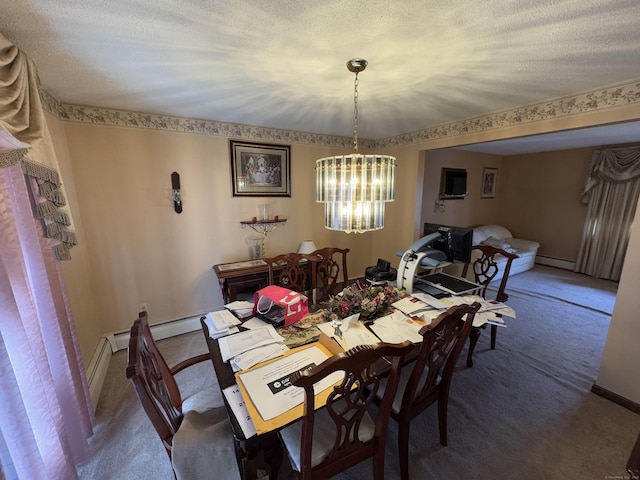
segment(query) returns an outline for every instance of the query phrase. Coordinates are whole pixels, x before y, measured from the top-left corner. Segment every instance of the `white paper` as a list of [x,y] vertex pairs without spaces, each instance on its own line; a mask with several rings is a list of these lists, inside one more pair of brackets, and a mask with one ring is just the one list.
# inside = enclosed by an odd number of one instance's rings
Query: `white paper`
[[416,343],[422,342],[423,338],[418,332],[427,322],[416,322],[399,311],[395,311],[394,313],[380,318],[374,321],[371,328],[382,341],[392,343],[400,343],[406,340]]
[[247,407],[241,392],[237,385],[235,384],[224,389],[223,392],[231,409],[237,420],[244,434],[247,439],[251,437],[257,433],[248,411]]
[[[239,376],[261,417],[265,420],[270,420],[302,403],[304,399],[304,390],[300,387],[293,386],[289,381],[290,375],[297,371],[309,369],[320,364],[329,357],[318,347],[314,346],[284,357],[269,364],[244,373],[240,373]],[[343,378],[344,372],[340,371],[332,374],[314,385],[314,390],[316,394],[338,382]]]
[[451,306],[455,306],[465,304],[471,305],[475,302],[481,302],[485,300],[481,296],[473,295],[462,295],[458,296],[452,295],[454,296],[446,297],[442,298],[441,301],[446,304],[445,310],[451,307]]
[[284,343],[284,338],[277,333],[272,325],[268,325],[265,327],[241,332],[218,339],[220,349],[222,358],[225,362],[231,358],[257,347],[273,343]]
[[425,312],[433,309],[433,307],[421,301],[417,298],[413,296],[409,296],[404,298],[393,303],[392,306],[405,314],[409,316],[417,316]]
[[[476,319],[478,316],[487,323],[491,325],[494,325],[502,327],[506,327],[504,320],[500,317],[496,316],[494,312],[480,312],[476,314]],[[474,319],[474,326],[475,324],[475,317]]]
[[348,321],[349,317],[342,320],[342,325],[340,328],[342,332],[342,338],[335,336],[335,328],[332,324],[332,322],[328,322],[316,325],[320,330],[328,336],[335,339],[345,351],[359,345],[374,345],[380,342],[380,339],[370,331],[369,331],[365,325],[358,321],[356,315],[356,322]]
[[432,296],[422,292],[413,292],[412,295],[414,297],[436,309],[447,309],[447,304],[436,298]]
[[242,325],[244,328],[251,329],[256,329],[265,327],[269,325],[271,325],[270,324],[257,317],[253,317],[244,321]]
[[244,301],[235,301],[225,305],[225,308],[233,312],[238,317],[243,319],[248,317],[252,315],[253,311],[254,304],[252,302]]
[[217,331],[232,327],[241,323],[239,319],[226,309],[210,312],[205,315],[211,319]]
[[207,315],[205,317],[205,322],[209,330],[209,336],[214,339],[217,339],[224,336],[235,333],[239,332],[239,329],[237,327],[233,327],[225,328],[218,330],[215,325],[211,316]]
[[281,343],[272,343],[267,345],[261,346],[242,353],[230,359],[230,364],[233,371],[238,371],[247,369],[261,362],[283,355],[288,349],[288,347]]

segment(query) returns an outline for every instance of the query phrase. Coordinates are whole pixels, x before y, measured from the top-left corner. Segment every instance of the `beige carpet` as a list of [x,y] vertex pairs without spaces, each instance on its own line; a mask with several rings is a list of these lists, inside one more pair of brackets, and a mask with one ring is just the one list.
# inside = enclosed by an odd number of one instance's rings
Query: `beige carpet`
[[[640,428],[640,416],[590,392],[599,364],[615,297],[616,284],[549,267],[536,266],[532,271],[513,276],[509,281],[510,304],[517,312],[519,318],[508,321],[508,327],[498,331],[497,350],[488,349],[488,330],[484,332],[476,349],[474,368],[464,367],[464,350],[452,384],[449,414],[449,445],[443,448],[438,442],[436,408],[426,412],[412,424],[410,474],[413,479],[500,479],[539,480],[592,479],[597,480],[626,478],[625,463]],[[107,380],[98,406],[96,431],[91,442],[92,458],[78,469],[83,480],[112,479],[159,480],[172,478],[169,460],[124,376],[126,351],[113,355]],[[188,356],[207,351],[200,331],[158,342],[170,365]],[[185,394],[213,381],[212,364],[206,363],[180,374],[179,380]],[[388,437],[385,469],[387,479],[400,478],[396,446],[397,427],[392,421]],[[371,478],[371,462],[366,462],[335,478],[343,480]],[[289,479],[292,473],[285,467],[282,477]]]

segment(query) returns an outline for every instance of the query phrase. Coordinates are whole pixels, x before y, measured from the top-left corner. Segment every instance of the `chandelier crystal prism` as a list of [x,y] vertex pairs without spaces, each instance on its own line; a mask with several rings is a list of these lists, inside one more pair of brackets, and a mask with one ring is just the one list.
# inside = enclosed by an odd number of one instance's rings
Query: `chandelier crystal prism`
[[354,90],[354,154],[343,155],[321,158],[316,161],[316,202],[324,204],[325,228],[350,233],[361,233],[383,229],[384,223],[385,203],[394,200],[395,167],[396,157],[385,155],[358,153],[358,73],[365,69],[368,62],[363,59],[353,59],[346,63],[349,71],[355,73]]

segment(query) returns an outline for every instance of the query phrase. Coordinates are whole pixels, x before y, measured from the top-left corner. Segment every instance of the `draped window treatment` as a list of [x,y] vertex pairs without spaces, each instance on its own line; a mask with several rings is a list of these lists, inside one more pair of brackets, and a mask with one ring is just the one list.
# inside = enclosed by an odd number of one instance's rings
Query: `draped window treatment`
[[593,155],[589,175],[581,200],[589,206],[583,230],[583,235],[575,270],[577,272],[604,279],[619,280],[626,253],[631,227],[640,193],[640,146],[595,151]]
[[93,410],[59,260],[68,257],[68,250],[75,242],[70,215],[64,211],[64,196],[55,157],[38,94],[35,67],[22,52],[0,35],[0,398],[2,409],[0,417],[0,478],[40,479],[77,478],[75,465],[86,458],[88,437],[92,434]]

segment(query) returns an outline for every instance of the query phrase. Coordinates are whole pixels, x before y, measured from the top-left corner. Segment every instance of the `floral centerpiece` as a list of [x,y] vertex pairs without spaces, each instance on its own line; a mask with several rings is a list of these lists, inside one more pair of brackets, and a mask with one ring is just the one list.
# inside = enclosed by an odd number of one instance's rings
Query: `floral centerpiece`
[[392,308],[391,305],[398,300],[407,296],[406,292],[398,289],[390,285],[376,286],[363,285],[357,282],[346,288],[340,293],[321,305],[324,310],[328,312],[326,316],[328,321],[345,318],[355,314],[360,313],[360,319],[364,321],[368,320],[391,313]]

